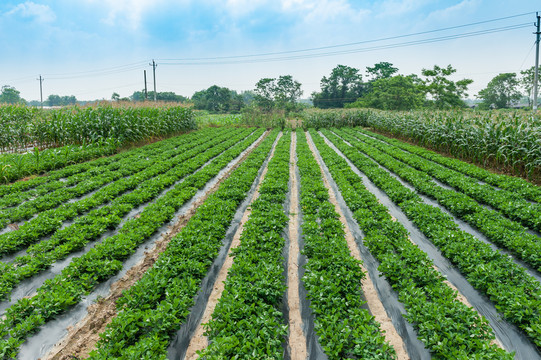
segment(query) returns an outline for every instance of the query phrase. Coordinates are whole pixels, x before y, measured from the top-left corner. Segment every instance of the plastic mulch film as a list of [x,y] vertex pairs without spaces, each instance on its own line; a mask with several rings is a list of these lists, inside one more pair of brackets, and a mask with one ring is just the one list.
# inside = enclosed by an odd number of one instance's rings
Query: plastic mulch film
[[[383,205],[388,208],[390,213],[404,226],[409,233],[412,241],[423,251],[428,255],[440,272],[468,301],[479,314],[485,317],[494,331],[496,338],[508,352],[516,352],[516,359],[530,360],[535,359],[541,359],[541,356],[532,342],[517,327],[503,319],[491,301],[483,294],[473,288],[457,268],[453,266],[413,223],[409,220],[402,210],[381,190],[376,186],[363,174],[331,143],[325,138],[326,142],[341,156],[346,160],[353,171],[360,176],[367,189],[374,194]],[[395,174],[380,166],[394,176],[405,186],[414,191],[414,189],[402,180]],[[426,203],[441,208],[425,196],[417,193]],[[460,228],[468,232],[464,223]],[[453,216],[456,223],[461,223]]]

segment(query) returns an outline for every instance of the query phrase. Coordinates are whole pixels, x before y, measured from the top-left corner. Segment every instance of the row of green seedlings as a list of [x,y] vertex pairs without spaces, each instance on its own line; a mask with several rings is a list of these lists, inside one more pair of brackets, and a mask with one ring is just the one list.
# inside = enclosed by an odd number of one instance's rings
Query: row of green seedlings
[[[158,142],[108,157],[105,157],[82,164],[72,165],[60,170],[54,171],[47,174],[47,176],[36,178],[28,181],[12,184],[3,188],[11,192],[0,197],[0,209],[4,209],[16,206],[32,199],[38,200],[60,189],[70,189],[106,171],[115,171],[122,167],[120,163],[127,159],[136,159],[139,163],[142,159],[154,157],[160,153],[172,151],[179,147],[195,142],[200,138],[205,137],[214,132],[208,128],[200,131]],[[26,185],[38,179],[41,183],[33,187],[25,188],[19,188],[20,183]],[[83,194],[79,190],[77,193]]]
[[394,203],[400,206],[407,216],[421,231],[441,252],[445,257],[461,271],[472,286],[489,297],[503,317],[523,330],[539,349],[541,346],[541,284],[526,273],[525,269],[514,263],[509,257],[494,250],[487,244],[479,240],[470,234],[461,230],[451,217],[438,208],[425,204],[420,196],[405,187],[387,171],[381,168],[372,160],[365,155],[344,143],[341,139],[328,131],[321,131],[328,138],[352,161],[355,166],[369,177],[372,182],[386,193]]
[[[380,151],[372,144],[368,145],[341,131],[336,132],[349,141],[359,150],[365,153],[377,162],[398,175],[398,176],[412,185],[419,192],[437,200],[440,204],[452,213],[478,229],[493,242],[509,250],[536,269],[541,270],[541,242],[538,236],[527,233],[525,228],[513,221],[506,218],[496,210],[488,209],[475,201],[465,194],[449,189],[443,188],[434,182],[432,177],[407,165]],[[394,154],[402,150],[387,150]]]
[[[145,149],[144,151],[161,147],[163,143],[177,142],[180,137],[176,137],[163,141],[157,142],[117,154],[115,156],[103,157],[90,161],[82,163],[68,164],[64,167],[51,171],[45,176],[32,177],[24,181],[20,181],[10,184],[0,185],[0,202],[8,195],[18,195],[23,193],[29,191],[30,196],[22,199],[22,201],[28,198],[44,194],[64,186],[72,186],[85,179],[85,173],[96,168],[108,165],[125,157],[130,157],[133,151],[137,152],[140,149]],[[11,203],[0,203],[4,206],[11,206]],[[76,177],[69,179],[77,174],[81,177]]]
[[[378,269],[397,293],[406,310],[405,318],[415,327],[419,338],[436,358],[459,359],[484,358],[513,359],[511,355],[491,343],[495,337],[492,330],[485,319],[457,299],[457,293],[445,283],[445,279],[435,268],[430,258],[414,244],[410,240],[406,229],[390,215],[388,209],[378,202],[377,198],[365,188],[360,177],[352,171],[347,162],[328,146],[315,131],[311,131],[312,138],[354,217],[364,235],[363,242],[379,262]],[[355,152],[349,152],[348,157],[356,158]]]
[[[213,178],[229,163],[258,138],[264,130],[258,131],[223,153],[206,166],[177,184],[154,202],[145,207],[138,217],[126,221],[116,235],[107,238],[83,255],[75,259],[58,275],[44,283],[33,297],[20,299],[6,310],[5,317],[0,322],[0,358],[12,358],[16,356],[22,343],[43,325],[79,302],[83,296],[87,295],[100,283],[110,278],[122,269],[124,260],[134,253],[138,246],[146,241],[166,223],[172,219],[177,211]],[[167,186],[168,178],[161,178],[166,184],[156,186],[162,189]]]
[[[165,162],[157,165],[155,169],[166,171],[143,182],[138,181],[139,186],[133,191],[116,198],[110,204],[89,213],[79,218],[71,225],[54,233],[51,237],[29,247],[26,254],[16,257],[12,262],[5,262],[1,264],[2,273],[0,277],[0,296],[6,298],[14,287],[23,280],[31,277],[74,252],[80,250],[90,242],[96,240],[108,230],[116,229],[128,213],[133,209],[155,199],[166,188],[188,175],[194,172],[210,159],[223,152],[244,138],[246,134],[240,134],[190,159],[184,159],[176,164],[183,164],[179,166]],[[245,147],[259,137],[255,133],[244,142]],[[228,151],[236,154],[243,148]],[[134,182],[141,179],[136,176]],[[197,155],[196,151],[190,155]],[[186,156],[191,154],[187,151]]]
[[[7,224],[29,219],[33,216],[41,212],[52,209],[91,192],[101,188],[120,179],[139,173],[156,162],[163,162],[182,154],[190,148],[201,143],[201,141],[212,139],[209,135],[199,134],[199,136],[189,136],[177,145],[171,144],[169,149],[165,146],[162,148],[151,149],[150,151],[136,151],[130,156],[124,156],[121,160],[113,162],[107,166],[96,168],[89,172],[83,181],[78,182],[75,186],[63,187],[48,193],[29,200],[15,207],[4,209],[0,211],[0,227],[6,226]],[[220,132],[216,131],[214,135],[218,136]]]
[[278,130],[274,130],[220,186],[218,190],[207,199],[178,235],[174,237],[152,267],[138,282],[125,292],[117,302],[118,313],[100,336],[96,349],[91,352],[90,359],[139,359],[143,358],[156,359],[166,359],[167,348],[172,336],[186,320],[202,281],[223,245],[223,239],[240,204],[245,198],[270,151],[278,134]]
[[[87,162],[68,165],[62,168],[50,172],[45,176],[33,177],[24,181],[20,181],[10,184],[0,185],[0,197],[4,198],[5,196],[12,195],[16,195],[31,190],[46,187],[45,190],[37,190],[36,196],[66,185],[63,180],[74,175],[83,174],[87,171],[91,170],[96,167],[107,165],[125,156],[130,156],[128,151],[112,157],[103,157]],[[75,184],[78,182],[78,177],[69,182]],[[10,206],[8,202],[5,206]],[[151,145],[156,145],[156,143]]]
[[307,295],[314,317],[315,330],[319,342],[329,359],[396,359],[395,349],[387,343],[378,323],[365,307],[361,283],[366,274],[362,271],[361,262],[352,256],[346,242],[343,226],[333,205],[329,201],[329,194],[324,185],[320,168],[309,147],[304,132],[297,130],[297,161],[300,174],[300,202],[302,214],[302,231],[304,238],[304,247],[301,252],[307,257],[307,262],[302,280],[307,291]]
[[[486,204],[499,211],[511,220],[521,223],[522,225],[534,230],[541,231],[541,204],[530,202],[515,193],[502,189],[496,189],[490,185],[486,184],[479,184],[477,179],[473,179],[459,172],[450,169],[413,154],[405,152],[393,145],[359,135],[359,133],[350,129],[345,132],[380,150],[396,159],[401,161],[416,169],[428,174],[438,180],[456,189],[481,203]],[[519,229],[522,227],[514,225],[514,227]]]
[[[65,204],[57,208],[40,213],[34,218],[28,221],[17,230],[6,233],[0,235],[0,254],[11,253],[37,241],[42,237],[51,234],[60,228],[64,221],[70,220],[88,211],[93,208],[117,199],[120,194],[135,188],[159,175],[164,176],[175,167],[203,152],[206,154],[191,166],[201,166],[206,161],[220,153],[216,146],[228,136],[225,135],[215,140],[210,136],[205,138],[200,145],[190,150],[188,144],[184,147],[186,151],[167,161],[159,162],[133,176],[121,179],[99,190],[91,196],[72,203]],[[247,130],[242,134],[236,136],[247,135],[251,130]],[[134,166],[136,172],[139,166]],[[97,211],[106,211],[98,208]]]
[[118,143],[112,139],[105,141],[82,145],[68,145],[58,148],[54,148],[41,150],[37,147],[35,147],[25,154],[10,154],[0,155],[0,183],[8,183],[16,181],[28,176],[42,174],[52,170],[59,169],[69,165],[83,162],[104,156],[108,156],[116,153],[118,148]]
[[515,194],[531,201],[541,203],[541,187],[533,184],[521,178],[500,174],[496,174],[477,166],[454,158],[447,157],[421,147],[408,144],[398,140],[390,138],[371,132],[357,128],[357,131],[389,143],[409,152],[428,159],[454,170],[462,173],[474,178],[505,190],[511,191]]
[[281,359],[285,356],[283,344],[287,333],[287,326],[283,324],[283,315],[280,308],[286,289],[285,282],[283,250],[285,243],[282,233],[289,219],[284,210],[284,202],[288,191],[291,133],[287,132],[281,138],[276,147],[273,157],[268,164],[268,170],[259,189],[259,196],[250,206],[252,210],[249,220],[245,223],[238,247],[232,250],[234,261],[225,282],[225,288],[209,323],[205,325],[210,344],[200,355],[203,359],[233,358],[240,359],[268,358],[273,359]]

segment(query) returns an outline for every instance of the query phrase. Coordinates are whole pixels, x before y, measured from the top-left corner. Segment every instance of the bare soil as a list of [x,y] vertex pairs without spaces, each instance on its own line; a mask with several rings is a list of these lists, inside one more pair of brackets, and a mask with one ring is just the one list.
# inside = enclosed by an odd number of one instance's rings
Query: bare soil
[[298,266],[299,252],[298,233],[299,225],[298,212],[299,196],[297,186],[295,149],[296,149],[296,135],[293,131],[292,136],[290,155],[290,185],[291,192],[290,197],[289,220],[289,244],[288,259],[287,296],[289,312],[289,334],[288,343],[292,360],[305,360],[307,357],[307,347],[306,338],[302,326],[302,319],[300,309]]
[[[231,174],[249,155],[257,146],[245,153],[240,160],[200,199],[194,203],[190,209],[184,215],[180,216],[177,222],[156,242],[155,247],[145,253],[145,257],[133,267],[119,280],[111,285],[111,289],[109,295],[88,307],[88,314],[76,326],[68,328],[68,333],[42,360],[69,360],[87,357],[99,339],[99,334],[103,332],[107,326],[117,314],[116,300],[120,298],[124,290],[134,285],[155,262],[161,253],[165,251],[172,238],[178,234],[196,212],[197,208],[213,193],[219,188],[220,184],[228,178]],[[269,135],[268,130],[259,141],[258,145]]]

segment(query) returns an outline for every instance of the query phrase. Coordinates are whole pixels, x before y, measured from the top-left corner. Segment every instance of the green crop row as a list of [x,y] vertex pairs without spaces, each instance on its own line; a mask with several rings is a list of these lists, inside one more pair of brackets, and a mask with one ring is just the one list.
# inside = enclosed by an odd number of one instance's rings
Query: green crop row
[[118,314],[107,327],[97,344],[97,349],[91,352],[90,359],[166,359],[166,349],[171,337],[180,327],[189,313],[202,280],[205,276],[223,244],[223,239],[237,209],[249,190],[272,146],[279,132],[275,129],[230,176],[222,183],[217,191],[208,198],[177,236],[172,239],[165,252],[161,254],[151,269],[117,301]]
[[164,188],[172,185],[187,175],[193,173],[203,164],[211,158],[222,152],[246,136],[242,133],[223,142],[218,146],[200,154],[194,158],[182,160],[182,166],[176,166],[170,163],[162,163],[161,166],[168,166],[169,170],[165,173],[154,177],[141,183],[142,178],[134,175],[133,184],[140,184],[134,191],[116,198],[111,204],[95,210],[76,220],[74,224],[58,231],[49,238],[28,248],[27,255],[20,256],[11,262],[1,264],[2,273],[0,277],[0,296],[6,297],[15,285],[47,268],[52,264],[74,252],[81,249],[88,243],[95,240],[109,229],[115,229],[120,223],[123,217],[134,208],[152,200],[160,194]]
[[[107,238],[82,256],[74,259],[60,274],[45,282],[37,291],[36,296],[21,299],[6,310],[5,318],[0,321],[0,357],[5,358],[12,358],[17,355],[19,346],[42,325],[64,312],[81,300],[82,296],[88,294],[100,283],[108,279],[122,269],[123,261],[135,251],[139,245],[146,240],[168,221],[172,219],[176,211],[196,194],[197,190],[201,188],[232,160],[262,134],[265,130],[257,130],[254,134],[223,153],[202,169],[186,178],[144,209],[137,218],[129,219],[119,231],[117,235]],[[175,302],[182,302],[180,296],[175,296]],[[211,211],[217,212],[217,208]]]
[[[39,214],[34,218],[24,224],[17,230],[6,233],[0,235],[0,254],[11,253],[28,245],[34,243],[44,236],[52,233],[60,228],[64,221],[72,219],[84,213],[93,208],[113,200],[117,196],[122,193],[135,188],[146,181],[169,171],[174,171],[173,167],[183,163],[186,160],[220,143],[221,138],[205,143],[209,138],[202,139],[202,144],[187,152],[184,152],[168,161],[157,163],[146,169],[135,176],[121,179],[114,183],[100,190],[91,196],[76,202],[65,204],[55,209],[48,210]],[[216,155],[216,150],[206,152],[197,164],[200,166],[207,160]],[[128,194],[128,198],[135,196]],[[116,199],[115,201],[124,201]],[[139,190],[139,192],[146,190]]]
[[328,128],[332,127],[353,126],[370,127],[378,131],[418,143],[419,145],[452,155],[478,164],[495,166],[499,168],[504,167],[510,171],[525,177],[539,178],[541,174],[541,117],[524,112],[480,112],[460,110],[450,111],[421,111],[397,112],[361,109],[350,110],[331,110],[306,113],[304,127]]
[[418,195],[404,186],[385,170],[380,168],[375,162],[345,143],[335,135],[326,130],[322,132],[350,159],[357,168],[367,175],[373,183],[387,193],[393,202],[400,206],[407,216],[441,252],[452,263],[461,271],[472,286],[489,297],[503,317],[523,330],[541,350],[541,284],[527,274],[523,268],[517,265],[507,256],[491,249],[489,245],[477,239],[468,233],[459,229],[452,217],[446,214],[438,208],[425,204]]
[[541,187],[534,185],[524,179],[506,175],[496,174],[475,165],[456,159],[444,156],[421,147],[408,144],[398,140],[390,138],[371,132],[357,128],[357,131],[382,140],[414,154],[421,156],[447,167],[500,188],[506,190],[511,191],[519,196],[529,200],[541,203]]
[[[66,168],[61,171],[55,171],[48,174],[48,176],[40,178],[46,180],[48,177],[50,180],[29,188],[8,191],[9,187],[18,187],[14,184],[6,186],[6,194],[0,198],[0,209],[17,206],[26,201],[34,200],[34,203],[49,203],[47,197],[58,191],[71,192],[75,192],[74,196],[81,196],[85,192],[73,188],[84,182],[88,181],[105,172],[118,170],[123,166],[127,159],[132,159],[132,161],[142,162],[146,158],[150,161],[165,152],[169,152],[193,142],[202,137],[205,137],[217,130],[206,129],[197,132],[193,132],[189,134],[172,138],[156,143],[138,148],[106,158],[96,160],[74,166],[78,170],[76,171]],[[59,179],[56,173],[60,172],[67,175]]]
[[286,290],[284,274],[284,260],[282,253],[285,243],[282,233],[288,221],[283,205],[288,191],[291,135],[288,131],[278,142],[274,155],[268,164],[268,170],[259,190],[260,195],[250,206],[252,211],[240,238],[240,245],[232,251],[234,262],[228,273],[224,291],[216,306],[211,320],[206,326],[206,334],[210,341],[208,348],[200,354],[202,359],[260,359],[265,358],[282,360],[284,352],[283,343],[287,334],[287,326],[283,324],[283,315],[280,308]]
[[436,200],[453,214],[477,228],[493,242],[510,250],[526,262],[541,270],[541,242],[538,236],[527,233],[521,225],[504,217],[497,211],[488,209],[473,200],[465,194],[443,188],[435,183],[430,176],[423,172],[414,169],[378,150],[372,145],[364,144],[357,139],[348,135],[344,132],[336,132],[351,141],[352,145],[398,175],[401,178],[413,185],[416,190]]
[[[92,175],[85,176],[84,180],[80,181],[74,186],[62,187],[48,193],[39,195],[33,199],[30,199],[16,207],[0,211],[0,227],[6,226],[9,222],[15,222],[28,219],[36,214],[56,207],[120,179],[135,174],[156,163],[161,163],[184,153],[194,146],[212,139],[224,131],[214,131],[212,136],[201,134],[195,137],[189,136],[182,143],[183,146],[167,148],[166,146],[159,148],[154,151],[134,151],[133,156],[125,157],[118,161],[113,162],[107,166],[96,168],[86,173]],[[80,178],[83,176],[76,176]]]
[[125,152],[109,157],[103,157],[88,162],[68,164],[56,170],[50,172],[44,176],[33,177],[23,181],[18,181],[11,184],[4,184],[0,185],[0,195],[1,197],[18,194],[22,192],[30,191],[38,188],[50,186],[52,190],[65,185],[60,181],[69,177],[84,173],[98,167],[107,165],[125,156],[129,156],[129,152]]
[[62,168],[69,165],[83,162],[116,153],[118,145],[116,141],[108,140],[95,143],[80,145],[66,145],[62,147],[42,150],[36,147],[32,148],[28,153],[22,154],[4,154],[0,155],[0,184],[9,183],[23,178],[27,176],[41,174],[53,170]]
[[416,169],[428,174],[440,181],[451,186],[481,203],[489,205],[499,211],[512,220],[522,223],[525,226],[541,232],[541,204],[533,204],[512,192],[503,189],[498,190],[487,184],[479,184],[478,180],[470,178],[463,174],[430,161],[425,158],[409,153],[405,152],[390,144],[375,140],[365,136],[361,136],[356,132],[350,129],[344,131],[362,141],[376,148]]
[[[455,359],[501,359],[512,359],[511,355],[491,344],[494,337],[492,330],[485,319],[480,317],[475,311],[459,301],[456,292],[446,284],[428,256],[409,240],[407,230],[398,222],[393,220],[386,207],[379,203],[376,197],[365,188],[360,177],[353,172],[345,160],[333,151],[316,132],[311,131],[312,138],[331,173],[353,215],[364,235],[363,242],[380,264],[378,268],[397,293],[407,312],[405,316],[416,329],[419,338],[433,354],[436,358]],[[346,154],[355,162],[359,156],[351,149],[344,148]]]
[[329,359],[396,359],[395,350],[386,342],[379,325],[365,307],[366,302],[362,298],[361,280],[366,276],[360,267],[361,263],[352,256],[346,242],[343,227],[338,215],[329,200],[329,194],[324,185],[320,168],[309,147],[304,132],[297,130],[297,159],[300,176],[300,200],[302,215],[302,227],[305,245],[302,251],[308,259],[302,279],[306,289],[311,308],[315,316],[315,330],[319,338],[319,342]]

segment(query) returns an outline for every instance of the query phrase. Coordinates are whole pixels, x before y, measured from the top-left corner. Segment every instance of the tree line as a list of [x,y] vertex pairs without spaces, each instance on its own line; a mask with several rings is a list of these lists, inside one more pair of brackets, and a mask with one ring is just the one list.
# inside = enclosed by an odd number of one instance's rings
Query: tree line
[[[466,107],[464,99],[468,97],[467,90],[473,79],[463,79],[454,81],[450,78],[457,70],[451,66],[443,67],[436,65],[431,69],[422,69],[421,76],[414,74],[406,75],[398,74],[398,69],[388,62],[381,62],[366,68],[366,81],[358,69],[342,65],[334,68],[328,77],[323,77],[321,81],[321,91],[312,93],[313,105],[319,108],[368,107],[389,110],[406,110],[422,108],[448,109]],[[534,67],[522,72],[520,76],[515,73],[505,73],[497,75],[477,95],[478,105],[480,109],[499,108],[507,108],[517,103],[524,96],[528,98],[528,105],[531,106],[531,102],[534,74]]]
[[[316,108],[343,108],[366,107],[388,110],[407,110],[423,108],[445,109],[467,107],[464,99],[468,97],[467,91],[473,80],[469,79],[454,80],[450,78],[457,70],[450,65],[443,67],[436,65],[432,68],[422,70],[420,76],[416,74],[402,75],[390,62],[380,62],[371,67],[367,67],[364,78],[360,69],[343,65],[337,65],[328,76],[323,76],[320,82],[320,91],[312,92],[310,100]],[[301,110],[307,104],[298,102],[302,94],[301,84],[290,75],[284,75],[277,78],[262,78],[255,84],[255,88],[240,93],[217,85],[196,92],[189,98],[170,92],[158,92],[155,97],[160,101],[185,103],[192,102],[195,109],[205,110],[214,113],[238,113],[248,108],[255,108],[263,112],[283,111],[288,112]],[[518,74],[514,73],[504,73],[496,75],[477,95],[477,106],[482,109],[511,107],[526,98],[528,106],[532,106],[534,66]],[[18,104],[26,102],[14,87],[6,85],[1,88],[0,103]],[[111,97],[111,101],[131,101],[135,102],[154,99],[154,92],[135,91],[131,96],[122,99],[116,91]],[[50,95],[43,105],[54,106],[63,106],[79,103],[75,96]],[[33,101],[29,105],[39,105],[39,102]]]

